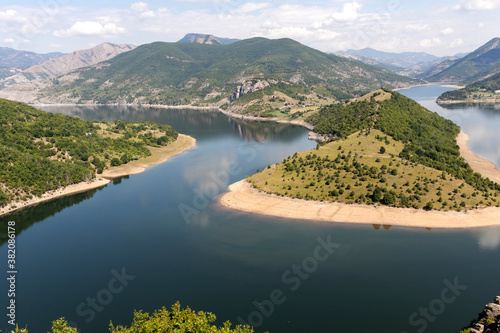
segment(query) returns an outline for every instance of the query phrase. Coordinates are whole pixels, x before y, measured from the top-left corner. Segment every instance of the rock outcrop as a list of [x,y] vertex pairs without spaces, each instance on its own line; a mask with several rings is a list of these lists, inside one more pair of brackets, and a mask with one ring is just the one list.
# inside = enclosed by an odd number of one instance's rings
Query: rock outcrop
[[239,85],[236,89],[229,97],[229,102],[233,102],[234,101],[238,98],[244,95],[264,88],[270,85],[271,84],[267,81],[263,80],[248,80],[250,81],[246,81],[241,85]]
[[483,310],[479,315],[477,319],[471,322],[469,326],[461,331],[461,333],[500,333],[500,296],[496,296],[493,303],[486,304]]

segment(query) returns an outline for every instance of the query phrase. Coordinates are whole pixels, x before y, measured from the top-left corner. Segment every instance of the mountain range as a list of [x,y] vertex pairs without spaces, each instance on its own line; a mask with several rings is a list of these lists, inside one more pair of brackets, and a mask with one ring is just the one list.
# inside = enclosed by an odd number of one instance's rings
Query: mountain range
[[140,46],[106,61],[49,79],[37,80],[38,86],[9,87],[1,92],[3,97],[30,102],[55,103],[121,103],[179,105],[199,104],[222,105],[248,94],[266,88],[269,94],[276,90],[297,100],[297,93],[334,100],[346,100],[381,87],[399,88],[420,83],[420,81],[397,75],[386,70],[321,52],[289,39],[272,40],[263,38],[252,38],[225,45],[212,45],[192,43],[173,43],[157,42]]
[[28,67],[42,63],[50,59],[59,57],[65,54],[60,52],[55,52],[43,54],[34,53],[34,52],[16,50],[11,48],[5,47],[0,47],[0,79],[13,75]]
[[365,49],[355,50],[351,49],[345,52],[337,52],[336,54],[340,56],[357,60],[369,64],[374,65],[388,69],[398,74],[416,78],[420,75],[444,61],[458,59],[466,54],[458,54],[454,56],[439,57],[423,52],[409,52],[395,53],[379,51],[371,48],[363,48]]
[[0,82],[0,89],[11,85],[46,78],[64,73],[80,68],[92,65],[102,61],[107,60],[121,53],[129,51],[135,48],[135,45],[125,44],[114,44],[105,42],[89,49],[75,51],[68,54],[47,60],[39,64],[29,67],[14,75],[4,78]]

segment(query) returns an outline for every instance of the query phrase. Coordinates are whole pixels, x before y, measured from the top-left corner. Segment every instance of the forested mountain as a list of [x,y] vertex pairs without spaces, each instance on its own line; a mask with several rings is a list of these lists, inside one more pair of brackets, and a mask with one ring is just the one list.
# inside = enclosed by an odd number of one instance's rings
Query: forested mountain
[[500,72],[485,79],[466,86],[466,87],[456,90],[446,92],[439,96],[437,100],[438,103],[461,102],[476,102],[496,103],[500,102]]
[[449,82],[469,84],[500,72],[500,38],[494,38],[484,45],[462,58],[452,61],[448,61],[439,65],[438,68],[431,68],[428,72],[423,74],[420,78],[433,82]]
[[381,86],[392,87],[403,87],[420,82],[409,78],[400,76],[382,69],[327,54],[303,45],[290,39],[271,40],[263,38],[253,38],[226,45],[212,45],[189,43],[170,43],[158,42],[144,45],[93,66],[80,69],[46,82],[47,86],[41,89],[36,97],[26,101],[35,102],[112,103],[131,103],[176,105],[201,103],[221,105],[235,100],[248,93],[267,87],[275,91],[288,91],[291,86],[312,92],[316,95],[339,100],[361,95]]
[[332,140],[314,150],[295,154],[247,179],[257,188],[268,193],[320,201],[338,201],[348,203],[379,204],[397,207],[454,210],[493,206],[499,206],[500,185],[484,178],[467,164],[461,156],[455,138],[461,129],[454,123],[426,109],[416,102],[398,93],[387,90],[378,90],[362,100],[345,104],[334,104],[324,107],[316,114],[307,119],[316,126],[313,131],[333,136]]
[[92,122],[58,114],[51,114],[21,103],[0,99],[0,207],[11,201],[27,199],[64,186],[90,180],[110,166],[117,166],[139,158],[152,155],[147,146],[160,147],[174,141],[178,134],[169,126],[147,122],[127,123],[119,121],[113,122]]

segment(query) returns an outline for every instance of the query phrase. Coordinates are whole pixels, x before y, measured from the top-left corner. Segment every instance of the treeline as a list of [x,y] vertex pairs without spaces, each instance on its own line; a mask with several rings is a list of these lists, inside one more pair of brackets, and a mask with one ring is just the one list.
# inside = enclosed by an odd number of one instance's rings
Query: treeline
[[344,138],[358,131],[373,128],[378,129],[397,140],[406,144],[399,156],[409,161],[419,163],[450,174],[459,179],[463,179],[477,190],[484,191],[488,189],[500,190],[500,185],[482,177],[479,173],[475,173],[460,155],[459,148],[454,140],[460,131],[459,127],[451,121],[441,117],[437,114],[426,109],[416,102],[396,92],[385,90],[393,95],[390,99],[379,101],[374,100],[350,103],[346,105],[336,104],[324,107],[316,114],[306,119],[315,126],[314,131],[323,134],[329,134],[339,137]]
[[95,178],[96,174],[102,173],[105,168],[120,165],[151,154],[148,146],[160,147],[176,140],[178,133],[169,126],[147,122],[127,123],[119,121],[113,123],[81,120],[77,118],[56,114],[47,113],[21,103],[0,99],[0,205],[3,206],[14,199],[30,199],[33,195],[38,196],[48,191]]

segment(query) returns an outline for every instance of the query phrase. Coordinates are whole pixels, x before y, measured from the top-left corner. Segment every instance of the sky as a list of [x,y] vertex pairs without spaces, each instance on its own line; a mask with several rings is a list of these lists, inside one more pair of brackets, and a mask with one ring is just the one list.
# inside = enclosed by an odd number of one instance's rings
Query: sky
[[500,34],[500,0],[365,0],[343,1],[334,0],[288,1],[279,0],[257,1],[227,0],[154,0],[134,1],[100,0],[4,0],[0,6],[0,46],[43,53],[59,51],[67,53],[76,50],[90,48],[103,42],[124,43],[139,45],[156,41],[175,42],[190,32],[210,34],[220,37],[244,39],[253,37],[280,38],[291,38],[311,47],[327,52],[332,52],[369,47],[386,52],[425,52],[438,56],[449,56],[472,51]]

